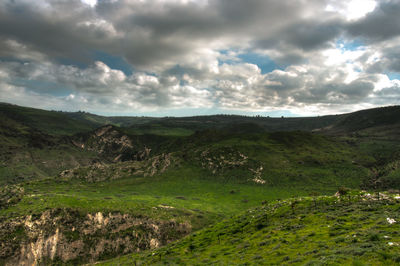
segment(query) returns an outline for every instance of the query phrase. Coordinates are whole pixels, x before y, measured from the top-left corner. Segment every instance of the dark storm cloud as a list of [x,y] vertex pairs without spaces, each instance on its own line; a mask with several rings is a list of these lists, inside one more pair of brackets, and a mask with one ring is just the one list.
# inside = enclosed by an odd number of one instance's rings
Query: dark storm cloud
[[340,23],[336,21],[322,23],[320,24],[316,24],[315,21],[307,21],[307,22],[300,24],[291,25],[285,32],[286,36],[288,42],[295,46],[307,51],[312,50],[324,48],[331,46],[327,43],[335,39],[340,33]]
[[78,59],[83,55],[88,52],[87,48],[95,41],[87,36],[84,32],[77,30],[75,24],[85,18],[94,16],[88,8],[84,8],[81,4],[79,0],[73,1],[62,1],[52,2],[50,7],[37,5],[32,2],[14,1],[7,1],[0,3],[0,34],[1,38],[14,40],[29,45],[34,49],[53,56],[60,56]]
[[374,42],[377,41],[381,41],[390,39],[400,35],[400,2],[397,0],[393,0],[389,1],[381,1],[374,11],[370,13],[365,17],[361,19],[348,24],[347,29],[348,33],[352,35],[352,36],[361,37],[368,41]]
[[262,40],[258,40],[256,44],[261,48],[272,49],[281,45],[285,45],[307,51],[316,50],[333,46],[329,43],[341,34],[341,21],[336,20],[316,23],[316,21],[306,20],[308,21],[299,21],[295,24],[290,25],[271,36]]
[[[126,56],[130,63],[138,67],[147,67],[153,64],[161,64],[170,60],[177,60],[192,50],[218,39],[231,39],[241,45],[240,40],[252,39],[267,35],[283,26],[285,27],[284,33],[274,33],[274,37],[303,49],[308,50],[324,44],[337,34],[337,29],[330,25],[310,27],[319,23],[309,21],[300,25],[297,20],[304,12],[316,7],[322,1],[311,1],[306,5],[301,1],[269,1],[253,0],[245,1],[219,0],[211,1],[206,5],[191,2],[183,4],[177,2],[167,3],[159,1],[100,1],[95,10],[77,0],[73,1],[39,1],[43,5],[17,1],[8,1],[2,4],[0,10],[0,33],[3,38],[13,39],[31,46],[37,50],[55,57],[71,58],[75,60],[87,60],[93,50],[101,50]],[[109,31],[115,28],[115,34]]]
[[[99,13],[111,21],[116,29],[126,34],[124,52],[130,62],[139,67],[155,64],[169,63],[168,61],[176,61],[188,54],[194,49],[205,46],[214,41],[230,39],[230,44],[244,45],[247,39],[254,38],[253,34],[267,33],[274,27],[283,24],[278,18],[282,16],[295,19],[297,14],[288,3],[280,1],[230,1],[218,0],[211,1],[206,5],[190,2],[186,4],[181,4],[177,2],[169,3],[162,3],[155,1],[145,1],[141,2],[121,1],[114,2],[106,1],[100,2],[96,8]],[[298,5],[298,1],[292,2]]]
[[367,60],[363,59],[365,67],[366,65],[365,71],[368,73],[373,73],[375,74],[389,72],[395,72],[400,73],[400,47],[396,41],[390,41],[382,47],[378,46],[375,46],[373,51],[379,51],[381,54],[379,60],[376,60],[369,64],[365,62]]
[[400,73],[400,45],[399,45],[385,49],[383,49],[383,53],[385,56],[385,62],[388,70],[393,72],[397,72]]

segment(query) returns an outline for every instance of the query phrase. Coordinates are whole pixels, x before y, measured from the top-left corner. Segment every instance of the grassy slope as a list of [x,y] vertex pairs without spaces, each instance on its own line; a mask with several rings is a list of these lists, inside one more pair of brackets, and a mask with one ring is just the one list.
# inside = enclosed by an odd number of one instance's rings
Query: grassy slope
[[270,131],[286,131],[299,130],[310,131],[314,129],[322,128],[330,125],[339,120],[340,116],[332,116],[301,118],[279,118],[257,117],[251,117],[231,115],[222,115],[187,117],[180,118],[170,117],[159,118],[147,117],[106,117],[83,112],[66,112],[48,111],[3,103],[0,103],[0,113],[14,120],[49,134],[64,135],[71,135],[80,132],[85,132],[106,124],[112,124],[116,126],[124,127],[132,133],[141,134],[182,135],[188,135],[197,131],[212,128],[222,128],[233,125],[250,123],[258,125],[265,130]]
[[340,116],[336,123],[333,124],[329,130],[336,133],[343,133],[356,132],[366,130],[371,130],[378,129],[385,126],[398,126],[400,123],[400,106],[388,106],[390,107],[385,107],[363,110],[343,115]]
[[[400,201],[395,199],[387,200],[379,200],[370,199],[365,196],[353,195],[339,200],[335,197],[301,198],[279,201],[249,210],[240,215],[230,218],[157,250],[125,256],[99,264],[102,265],[177,265],[230,265],[234,264],[243,265],[370,265],[397,265],[400,261],[400,250],[399,219]],[[395,219],[396,223],[390,224],[386,218]]]
[[[23,215],[33,212],[37,213],[49,208],[64,207],[79,208],[85,211],[110,211],[117,210],[156,217],[158,213],[154,214],[154,208],[161,210],[167,214],[171,212],[160,206],[165,205],[174,207],[171,215],[181,211],[190,213],[189,218],[199,224],[197,228],[212,221],[260,204],[265,199],[269,200],[294,196],[305,196],[313,192],[324,194],[334,193],[340,185],[357,188],[368,171],[352,161],[357,159],[361,161],[365,159],[349,149],[345,144],[340,144],[329,138],[313,134],[297,132],[293,133],[243,135],[223,136],[216,136],[216,140],[205,142],[206,136],[196,138],[197,142],[189,141],[185,150],[176,152],[174,156],[183,156],[178,166],[171,166],[166,172],[150,177],[124,175],[119,179],[96,183],[88,183],[78,179],[66,180],[52,179],[32,181],[25,185],[26,195],[21,202],[5,210],[0,210],[0,217],[10,217]],[[223,161],[236,152],[240,152],[249,157],[241,167],[224,167]],[[258,168],[260,164],[265,168],[260,177],[265,180],[267,184],[257,184],[252,181],[253,173],[248,168]],[[220,168],[202,167],[202,160],[209,159]],[[208,156],[202,159],[201,154],[208,150]],[[82,167],[81,171],[84,178],[86,169]],[[130,163],[125,161],[121,166]],[[222,154],[226,158],[221,159]],[[179,217],[185,217],[179,213]],[[98,175],[103,173],[99,170]]]
[[[200,152],[205,150],[210,151],[212,157],[225,156],[231,148],[238,151],[249,157],[248,167],[263,167],[261,178],[265,180],[267,185],[272,186],[293,187],[309,189],[313,188],[333,191],[341,186],[357,187],[362,179],[369,174],[367,169],[361,166],[375,161],[371,156],[365,156],[354,151],[351,146],[331,138],[320,135],[302,132],[282,132],[274,133],[226,135],[215,132],[210,132],[210,136],[206,134],[195,136],[197,140],[192,147],[188,143],[187,147],[192,150],[191,157],[196,158],[200,156],[196,152],[196,146],[201,146]],[[245,173],[235,168],[233,169],[223,169],[220,173],[226,179],[249,179],[248,171]]]
[[95,122],[88,121],[81,121],[71,118],[62,112],[48,111],[38,109],[23,107],[8,104],[0,103],[0,114],[3,118],[6,117],[14,123],[18,123],[28,127],[33,128],[47,134],[58,135],[70,135],[91,130],[102,125]]
[[131,134],[138,135],[150,134],[154,135],[169,136],[188,136],[193,135],[194,131],[188,128],[171,126],[168,126],[152,122],[151,123],[143,125],[136,125],[125,129],[126,132]]
[[392,127],[400,124],[400,107],[398,106],[370,109],[342,115],[336,115],[317,117],[291,118],[247,117],[248,116],[226,115],[198,116],[192,117],[166,117],[162,118],[142,117],[106,117],[83,112],[66,112],[46,111],[38,109],[22,107],[3,103],[0,103],[0,113],[10,118],[29,126],[50,134],[72,134],[90,130],[105,124],[111,124],[122,127],[140,134],[151,133],[166,135],[171,129],[171,134],[178,135],[186,135],[195,131],[213,128],[221,128],[244,124],[255,124],[267,131],[292,131],[296,130],[309,131],[320,129],[336,134],[345,134],[352,132],[373,128],[381,128],[387,126]]
[[193,177],[193,172],[180,171],[157,177],[137,178],[131,178],[90,184],[76,181],[58,182],[50,179],[32,182],[25,186],[25,196],[20,202],[6,209],[0,210],[0,218],[9,218],[34,213],[39,213],[50,208],[68,207],[86,212],[108,212],[117,211],[159,219],[174,218],[180,220],[190,220],[195,230],[220,219],[259,204],[266,199],[286,198],[292,195],[304,195],[304,192],[300,190],[275,187],[264,187],[257,185],[230,183],[225,183]]
[[0,184],[13,183],[19,183],[24,181],[45,178],[59,174],[63,170],[76,167],[80,165],[89,164],[92,160],[96,158],[96,154],[89,152],[83,152],[77,148],[72,147],[69,145],[58,145],[58,146],[46,149],[43,149],[31,147],[13,147],[11,151],[12,156],[1,154],[2,160],[0,164]]
[[[66,121],[62,120],[62,115],[55,113],[34,109],[11,106],[9,111],[7,105],[0,104],[0,184],[20,182],[24,180],[47,177],[58,174],[63,169],[75,167],[84,162],[89,163],[96,156],[91,152],[84,152],[63,142],[61,137],[48,134],[35,128],[37,127],[54,134],[79,131],[88,128],[72,121]],[[74,128],[68,128],[72,123]]]
[[368,166],[374,174],[363,186],[369,189],[400,189],[400,106],[387,107],[365,110],[344,115],[341,119],[326,132],[337,136],[354,147],[354,149],[358,150],[362,153],[375,158],[375,162]]
[[[163,123],[154,123],[150,121],[160,121],[160,119],[136,118],[135,123],[146,123],[135,127],[121,128],[126,134],[145,134],[139,137],[132,136],[139,141],[136,145],[146,145],[152,148],[153,153],[175,151],[189,147],[193,149],[197,149],[212,142],[215,147],[233,147],[250,154],[255,161],[260,161],[268,174],[269,184],[275,185],[282,182],[285,184],[296,179],[301,182],[305,178],[309,178],[310,182],[323,176],[329,176],[325,182],[329,184],[342,182],[334,179],[338,173],[346,178],[352,177],[355,173],[346,173],[347,170],[355,167],[350,166],[348,158],[355,153],[348,152],[347,146],[343,151],[341,145],[337,146],[337,142],[326,145],[329,141],[325,141],[319,137],[310,138],[310,134],[304,133],[281,133],[266,135],[261,133],[249,135],[249,132],[261,132],[265,129],[260,124],[227,124],[242,121],[279,121],[271,118],[258,118],[234,116],[214,116],[182,119],[183,126],[179,124],[180,120],[176,118],[165,118]],[[52,143],[39,148],[34,145],[51,141],[58,143],[52,135],[63,134],[71,134],[77,131],[86,130],[100,123],[107,123],[111,120],[123,120],[132,122],[135,118],[106,118],[85,113],[68,113],[52,112],[3,104],[0,109],[2,118],[0,140],[3,145],[2,151],[3,163],[0,167],[0,174],[9,180],[31,175],[35,177],[51,176],[65,168],[78,166],[81,161],[87,162],[94,158],[94,154],[78,150],[74,148]],[[216,131],[211,130],[186,137],[194,130],[188,126],[192,123],[200,126],[204,122],[206,128],[212,125],[216,126],[219,122],[230,127]],[[336,173],[332,174],[332,165],[334,159],[336,166]],[[149,132],[158,135],[164,135],[169,136],[163,138],[148,134]],[[292,123],[290,119],[285,122],[280,122],[283,126]],[[358,177],[354,179],[354,184],[360,181]],[[344,164],[339,157],[346,157]],[[285,173],[281,173],[283,169],[289,169]],[[320,149],[319,145],[326,146]],[[314,140],[316,144],[310,145]],[[304,120],[312,120],[311,117]],[[9,157],[8,153],[14,154]]]
[[[52,176],[65,169],[76,167],[82,164],[87,164],[97,156],[93,152],[83,151],[63,141],[62,137],[47,134],[32,127],[20,119],[9,118],[13,117],[0,112],[0,184],[21,182],[27,180]],[[58,126],[50,124],[47,128],[51,131]],[[28,120],[28,116],[23,119]]]

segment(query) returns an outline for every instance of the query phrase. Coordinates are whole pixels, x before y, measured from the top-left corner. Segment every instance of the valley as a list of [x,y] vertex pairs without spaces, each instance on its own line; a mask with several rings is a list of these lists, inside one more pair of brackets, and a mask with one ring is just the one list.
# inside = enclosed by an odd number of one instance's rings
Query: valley
[[[82,112],[72,113],[40,110],[1,103],[0,108],[0,251],[0,264],[10,265],[53,264],[83,264],[101,262],[112,265],[195,264],[322,264],[328,262],[359,265],[369,264],[394,265],[399,263],[399,246],[400,132],[400,107],[396,106],[366,110],[348,114],[305,118],[279,118],[224,115],[189,117],[104,117]],[[387,218],[394,219],[395,223],[389,223]],[[344,195],[332,196],[338,191]]]

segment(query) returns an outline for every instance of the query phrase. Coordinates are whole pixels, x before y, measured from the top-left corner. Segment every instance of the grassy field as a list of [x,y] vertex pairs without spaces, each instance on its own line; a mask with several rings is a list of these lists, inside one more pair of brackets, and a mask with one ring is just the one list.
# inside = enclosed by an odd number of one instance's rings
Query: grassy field
[[[285,198],[295,195],[304,195],[308,192],[302,189],[282,187],[272,187],[255,184],[243,184],[235,182],[224,182],[198,176],[197,171],[187,170],[172,171],[159,176],[151,177],[128,178],[97,183],[87,183],[79,180],[63,181],[48,179],[30,182],[24,185],[25,196],[19,203],[6,209],[0,210],[0,217],[13,217],[35,213],[39,213],[47,209],[56,208],[70,208],[79,209],[85,212],[108,212],[117,211],[156,218],[195,218],[202,218],[198,222],[204,223],[194,226],[198,229],[208,223],[260,204],[265,200],[272,200],[280,198]],[[319,192],[322,193],[333,193],[333,188]]]

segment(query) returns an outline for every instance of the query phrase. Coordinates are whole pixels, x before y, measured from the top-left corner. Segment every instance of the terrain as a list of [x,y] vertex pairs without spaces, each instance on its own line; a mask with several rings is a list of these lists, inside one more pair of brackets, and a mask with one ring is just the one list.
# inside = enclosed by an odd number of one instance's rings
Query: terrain
[[178,242],[156,250],[124,256],[99,265],[155,265],[160,264],[175,265],[179,264],[188,265],[222,265],[232,264],[249,265],[269,264],[274,265],[319,265],[323,264],[350,265],[399,265],[400,237],[397,223],[399,219],[400,198],[399,194],[382,194],[356,193],[352,192],[347,195],[292,198],[273,202],[251,209],[242,214],[223,221],[185,238]]
[[[220,264],[239,263],[238,259],[251,264],[314,263],[353,263],[398,264],[398,223],[400,176],[400,107],[396,106],[365,110],[349,114],[302,118],[280,118],[221,115],[176,118],[128,117],[104,117],[82,112],[73,113],[41,110],[2,103],[0,107],[0,263],[8,265],[55,264],[80,264],[118,258],[106,263],[125,264],[139,263],[148,264]],[[332,197],[339,190],[342,194]],[[390,224],[387,218],[395,220]]]

